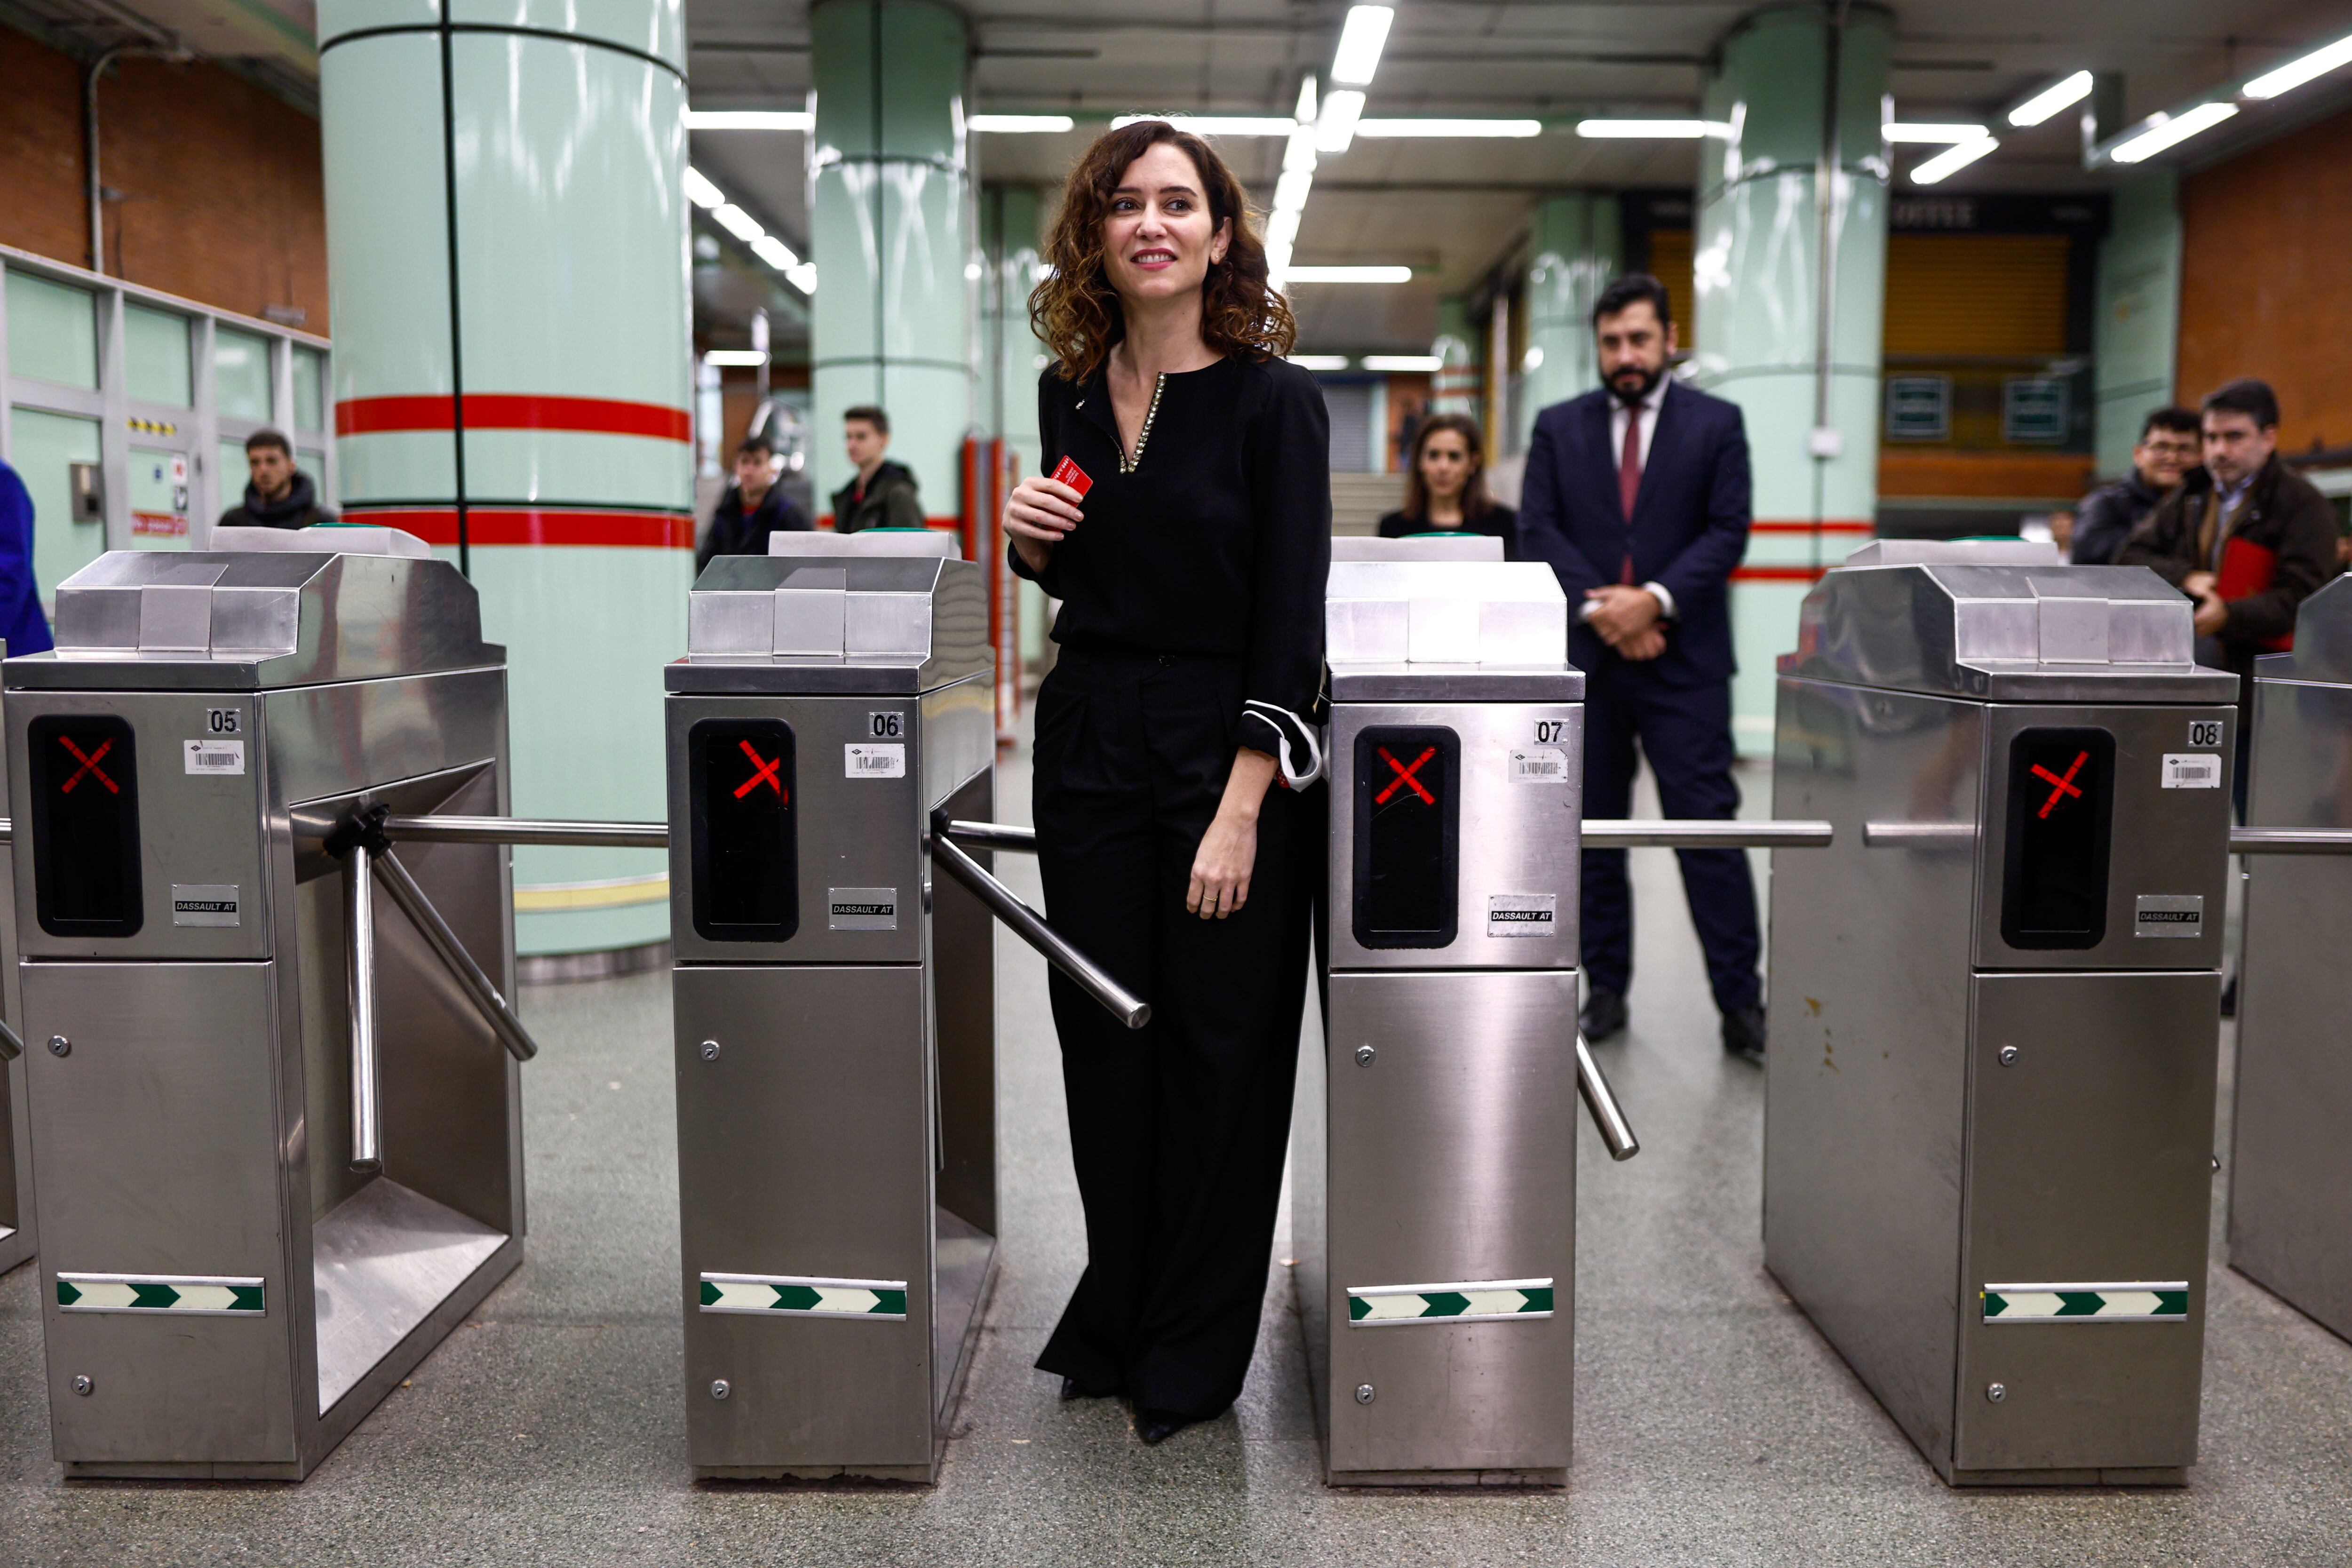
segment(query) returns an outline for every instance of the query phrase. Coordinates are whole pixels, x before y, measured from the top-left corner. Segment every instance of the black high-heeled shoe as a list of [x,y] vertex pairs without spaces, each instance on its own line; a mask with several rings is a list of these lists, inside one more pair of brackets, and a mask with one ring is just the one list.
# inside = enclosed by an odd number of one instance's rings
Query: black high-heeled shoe
[[1138,1409],[1134,1426],[1140,1440],[1148,1446],[1156,1446],[1194,1422],[1189,1418],[1169,1413]]

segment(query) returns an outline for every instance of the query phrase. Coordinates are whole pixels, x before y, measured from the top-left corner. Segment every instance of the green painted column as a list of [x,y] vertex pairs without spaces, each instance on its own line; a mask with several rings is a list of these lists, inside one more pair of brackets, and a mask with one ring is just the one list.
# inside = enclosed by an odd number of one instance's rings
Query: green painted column
[[1684,330],[1695,384],[1741,405],[1752,453],[1756,531],[1731,594],[1738,672],[1734,687],[1735,735],[1743,754],[1769,754],[1774,717],[1774,659],[1795,646],[1798,605],[1813,580],[1873,533],[1875,507],[1888,165],[1883,137],[1892,38],[1892,17],[1877,6],[1804,5],[1758,11],[1736,25],[1723,41],[1702,92],[1703,117],[1725,130],[1703,143],[1695,257],[1695,321]]
[[[593,7],[523,0],[325,0],[319,8],[321,112],[341,501],[347,517],[406,527],[462,563],[480,591],[485,635],[509,647],[513,811],[529,816],[656,820],[665,816],[661,667],[683,652],[692,562],[691,368],[685,162],[685,48],[680,0],[601,0]],[[525,954],[589,952],[655,943],[668,936],[666,861],[656,850],[520,848],[514,852],[518,947]]]
[[2175,171],[2166,169],[2147,173],[2122,184],[2113,192],[2110,227],[2098,254],[2094,349],[2096,409],[2095,430],[2098,474],[2118,479],[2127,472],[2144,418],[2150,410],[2175,401],[2182,235]]
[[1576,192],[1548,197],[1538,204],[1533,219],[1532,255],[1525,288],[1528,338],[1517,417],[1521,451],[1527,448],[1536,416],[1541,410],[1601,385],[1590,316],[1595,300],[1622,266],[1621,199],[1612,193]]
[[964,121],[971,43],[964,15],[934,0],[819,0],[811,16],[815,124],[811,142],[812,239],[819,282],[812,329],[813,433],[818,507],[828,510],[831,494],[853,477],[840,441],[843,410],[864,403],[882,405],[892,420],[891,457],[915,472],[928,518],[945,526],[961,511],[960,444],[972,426],[979,359],[975,299],[984,269],[974,237]]
[[1431,413],[1476,415],[1481,383],[1480,379],[1477,331],[1470,319],[1466,301],[1457,296],[1440,299],[1437,309],[1437,331],[1430,352],[1440,363],[1433,378]]
[[[1042,446],[1037,418],[1037,392],[1047,353],[1030,324],[1027,300],[1039,280],[1042,205],[1039,191],[1027,185],[984,186],[980,205],[986,270],[982,300],[982,341],[987,387],[980,421],[1004,442],[1021,478],[1040,472]],[[1017,587],[1019,651],[1025,667],[1042,661],[1049,628],[1045,596],[1034,581],[1020,579]]]

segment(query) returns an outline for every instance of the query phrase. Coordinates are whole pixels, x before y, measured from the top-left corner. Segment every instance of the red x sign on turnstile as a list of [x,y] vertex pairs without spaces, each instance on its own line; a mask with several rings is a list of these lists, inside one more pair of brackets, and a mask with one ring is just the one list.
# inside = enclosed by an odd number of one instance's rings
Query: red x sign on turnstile
[[756,789],[761,783],[765,783],[782,797],[784,794],[779,777],[782,757],[772,761],[761,759],[749,740],[738,742],[741,750],[751,761],[756,770],[751,778],[734,791],[734,797],[740,800]]
[[2045,820],[2063,796],[2081,796],[2084,791],[2072,781],[2088,760],[2089,752],[2083,750],[2076,757],[2063,776],[2053,773],[2040,763],[2033,764],[2030,772],[2053,785],[2051,795],[2040,809],[2037,816]]
[[100,761],[111,750],[112,739],[102,742],[92,753],[84,753],[68,736],[59,735],[58,740],[80,764],[76,773],[62,784],[60,793],[69,793],[85,774],[95,777],[110,794],[121,794],[120,788],[99,765]]
[[1385,805],[1400,788],[1409,786],[1425,804],[1435,805],[1435,797],[1413,774],[1436,754],[1437,748],[1432,746],[1424,749],[1410,765],[1403,764],[1385,747],[1377,748],[1378,755],[1390,766],[1396,776],[1374,798],[1374,805]]

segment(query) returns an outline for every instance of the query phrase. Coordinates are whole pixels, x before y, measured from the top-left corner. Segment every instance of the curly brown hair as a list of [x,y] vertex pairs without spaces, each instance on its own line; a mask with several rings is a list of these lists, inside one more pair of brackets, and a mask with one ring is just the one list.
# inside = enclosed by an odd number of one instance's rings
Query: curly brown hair
[[1231,239],[1223,260],[1211,266],[1204,282],[1202,335],[1208,347],[1223,354],[1259,360],[1287,354],[1296,341],[1296,324],[1286,300],[1269,287],[1266,255],[1243,186],[1219,154],[1203,140],[1164,121],[1146,119],[1107,132],[1095,142],[1071,169],[1059,215],[1046,241],[1045,259],[1052,268],[1029,297],[1032,328],[1055,356],[1056,373],[1066,381],[1081,381],[1093,374],[1125,334],[1124,312],[1105,272],[1103,228],[1112,198],[1129,167],[1154,145],[1172,144],[1186,153],[1200,174],[1213,225],[1232,221]]

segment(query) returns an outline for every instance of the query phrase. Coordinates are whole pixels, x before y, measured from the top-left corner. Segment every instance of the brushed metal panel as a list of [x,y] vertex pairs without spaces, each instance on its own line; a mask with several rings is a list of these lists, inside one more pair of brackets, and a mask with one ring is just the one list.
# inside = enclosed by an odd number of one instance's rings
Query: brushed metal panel
[[[918,965],[847,967],[681,967],[675,975],[681,1240],[689,1455],[697,1469],[830,1470],[931,1466],[933,1455],[932,1124],[927,1087],[924,971]],[[700,1312],[698,1282],[703,1271],[908,1280],[905,1321]],[[729,1397],[713,1398],[712,1381],[724,1379]],[[699,1049],[706,1038],[720,1046],[710,1060]]]
[[[2230,775],[2238,716],[2234,706],[1998,705],[1987,709],[1981,805],[1983,895],[1979,908],[1976,963],[1986,969],[2176,969],[2220,967],[2227,885],[2227,837],[2231,816]],[[2001,935],[2001,877],[2008,827],[2007,776],[2011,741],[2021,730],[2095,726],[2114,733],[2116,754],[2107,916],[2103,941],[2082,950],[2031,950],[2010,947]],[[2197,938],[2154,941],[2136,936],[2136,901],[2142,895],[2202,897],[2209,916]],[[2218,752],[2222,761],[2220,787],[2199,789],[2163,788],[2166,753]],[[2191,722],[2220,722],[2224,728],[2219,747],[2189,745]]]
[[[2197,1458],[2218,1037],[2219,974],[2210,971],[2166,973],[1981,974],[1974,982],[1958,1377],[1952,1466],[1958,1470],[2012,1471],[2183,1468]],[[2182,1281],[2189,1282],[2189,1314],[2181,1321],[2001,1323],[1985,1321],[1977,1294],[1990,1282]],[[1984,1392],[1997,1381],[2006,1393],[1997,1405]]]
[[1929,841],[1900,847],[1865,846],[1863,823],[1938,823],[1969,816],[1978,800],[1985,707],[1958,700],[1871,690],[1783,677],[1779,685],[1772,807],[1776,817],[1827,819],[1837,828],[1832,847],[1774,856],[1770,878],[1769,975],[1763,1195],[1766,1265],[1925,1455],[1940,1464],[1948,1458],[1956,1335],[1969,963],[1979,863],[1971,842]]
[[[27,963],[23,966],[28,1030],[69,1038],[70,1054],[28,1053],[52,1436],[56,1457],[68,1462],[268,1463],[296,1458],[292,1290],[289,1287],[275,1110],[275,974],[269,963]],[[240,1276],[263,1279],[268,1310],[262,1320],[65,1313],[56,1306],[56,1271]],[[98,1380],[90,1396],[71,1391],[76,1374]]]
[[[927,950],[933,1000],[940,1147],[937,1186],[939,1205],[983,1235],[998,1233],[997,1104],[995,978],[996,921],[972,893],[953,877],[940,877],[929,885],[930,914]],[[948,811],[955,820],[992,820],[992,775],[983,772],[949,799]],[[969,852],[985,867],[993,867],[994,853],[977,847]]]
[[[0,1275],[35,1255],[37,1230],[34,1223],[31,1176],[31,1148],[25,1084],[28,1067],[22,1059],[0,1067]],[[13,891],[14,853],[0,853],[0,1007],[11,1026],[23,1033],[23,1013],[18,963],[17,920]],[[0,799],[6,798],[5,773],[0,773]],[[5,768],[5,745],[0,745],[0,770]]]
[[[1324,1334],[1328,1345],[1328,1469],[1336,1479],[1353,1472],[1557,1471],[1568,1467],[1571,1452],[1577,1097],[1573,1045],[1578,977],[1567,971],[1333,974],[1328,1046],[1328,1273]],[[1554,1316],[1517,1321],[1415,1323],[1370,1331],[1349,1327],[1348,1288],[1434,1280],[1508,1280],[1546,1277],[1557,1280]],[[1375,1389],[1369,1404],[1355,1397],[1361,1384]],[[1363,1046],[1374,1048],[1370,1066],[1357,1060]]]
[[316,1323],[318,1412],[324,1415],[502,1247],[507,1236],[381,1176],[316,1224],[312,1231],[313,1309]]
[[[252,696],[116,691],[10,693],[5,701],[12,819],[27,826],[11,852],[23,858],[26,875],[16,879],[16,903],[20,950],[29,957],[262,958],[271,951],[268,900],[262,895],[264,752]],[[131,725],[135,741],[143,921],[140,931],[130,937],[55,936],[39,925],[34,863],[41,849],[31,834],[34,776],[27,764],[28,728],[36,718],[51,715],[116,716]],[[209,738],[207,714],[212,708],[234,710],[247,753],[245,772],[230,776],[194,775],[184,771],[184,742]],[[236,885],[246,906],[237,927],[176,926],[170,891],[174,884]]]
[[[2352,875],[2334,857],[2248,856],[2239,1000],[2228,1237],[2230,1263],[2340,1335],[2352,1337],[2352,1051],[2346,1050],[2346,1020],[2352,1017],[2352,966],[2344,962],[2342,933],[2352,927]],[[2250,824],[2266,826],[2352,827],[2352,687],[2256,679]],[[2305,637],[2297,664],[2329,643]],[[2315,598],[2306,603],[2301,626],[2312,630]]]
[[273,804],[300,803],[502,759],[508,752],[507,685],[503,668],[274,691],[262,700],[263,720],[268,741]]
[[[1334,706],[1328,732],[1330,965],[1335,971],[1570,968],[1578,961],[1577,913],[1580,861],[1582,709],[1580,703],[1349,703]],[[1368,949],[1356,942],[1353,930],[1355,741],[1366,728],[1392,726],[1448,727],[1460,736],[1459,840],[1456,938],[1444,948]],[[1488,935],[1488,900],[1497,895],[1555,896],[1555,931],[1549,937]],[[1513,777],[1512,754],[1539,746],[1565,752],[1565,783],[1517,782]]]

